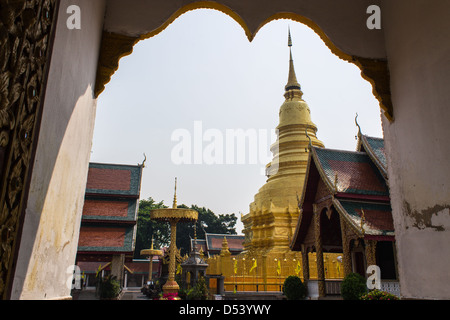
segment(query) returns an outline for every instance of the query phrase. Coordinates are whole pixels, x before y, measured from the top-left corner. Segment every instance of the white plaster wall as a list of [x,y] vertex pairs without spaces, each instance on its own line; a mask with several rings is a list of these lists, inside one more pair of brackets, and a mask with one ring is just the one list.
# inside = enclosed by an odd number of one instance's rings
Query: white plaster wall
[[[367,9],[370,5],[378,5],[382,0],[268,0],[264,1],[258,0],[216,0],[222,8],[227,7],[244,20],[247,27],[252,33],[256,32],[266,20],[276,14],[288,12],[298,14],[315,22],[336,46],[345,53],[361,57],[372,58],[385,58],[384,38],[382,30],[370,30],[365,26],[368,18]],[[178,1],[156,0],[151,1],[133,0],[108,0],[105,21],[105,30],[126,35],[139,36],[152,32],[161,27],[178,10],[187,5],[198,1],[194,0]]]
[[409,298],[450,299],[450,168],[449,164],[450,154],[450,20],[448,16],[450,9],[450,0],[388,0],[383,2],[382,12],[391,79],[391,87],[395,120],[392,124],[383,118],[383,126],[388,157],[389,176],[395,228],[401,290],[402,296]]
[[[105,5],[103,0],[62,0],[60,6],[56,35],[47,88],[43,114],[26,213],[11,297],[13,299],[62,299],[70,296],[70,287],[66,284],[71,275],[66,272],[67,268],[75,263],[80,223],[92,141],[96,107],[96,101],[93,94]],[[81,10],[81,30],[69,30],[66,26],[67,18],[71,15],[66,12],[68,5],[78,5]]]

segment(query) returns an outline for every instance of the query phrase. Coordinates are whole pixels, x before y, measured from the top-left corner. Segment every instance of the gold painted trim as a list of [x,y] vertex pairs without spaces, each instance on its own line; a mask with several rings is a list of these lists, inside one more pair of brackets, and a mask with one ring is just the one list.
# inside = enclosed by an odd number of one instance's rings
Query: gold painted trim
[[196,221],[198,218],[198,212],[192,209],[176,208],[165,208],[161,209],[155,209],[150,211],[150,218],[156,220],[164,220],[169,221],[169,220],[192,221]]
[[243,29],[249,41],[251,42],[259,30],[271,21],[282,19],[289,19],[304,24],[313,30],[322,40],[332,53],[341,59],[354,64],[360,68],[362,78],[368,81],[372,86],[374,95],[379,102],[380,106],[384,111],[386,118],[390,121],[394,121],[393,107],[391,99],[389,75],[387,60],[380,60],[363,58],[347,54],[338,48],[333,43],[317,24],[310,19],[295,13],[289,12],[279,12],[265,19],[253,33],[251,32],[243,18],[229,7],[216,2],[206,1],[199,1],[185,5],[174,13],[158,28],[150,32],[137,37],[126,36],[108,32],[103,32],[95,90],[95,97],[98,97],[103,90],[106,84],[110,81],[111,77],[118,68],[118,63],[121,58],[132,53],[134,45],[141,40],[150,38],[160,33],[165,29],[179,17],[185,13],[198,9],[210,9],[217,10],[229,16],[239,24]]

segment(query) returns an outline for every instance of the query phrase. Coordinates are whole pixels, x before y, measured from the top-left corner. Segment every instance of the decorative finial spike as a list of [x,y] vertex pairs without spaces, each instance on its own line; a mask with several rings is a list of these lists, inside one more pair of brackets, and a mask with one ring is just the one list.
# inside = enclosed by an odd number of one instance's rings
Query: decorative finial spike
[[355,123],[358,128],[358,135],[362,134],[361,133],[361,129],[360,125],[359,125],[357,120],[358,118],[358,113],[356,113],[355,119]]
[[144,157],[144,159],[141,165],[143,169],[144,167],[145,169],[145,163],[147,159],[147,157],[145,153],[143,153]]
[[177,207],[177,202],[176,193],[177,183],[177,179],[175,176],[175,188],[174,193],[173,208],[176,209]]
[[305,134],[309,141],[308,146],[308,150],[312,150],[312,142],[311,138],[308,133],[308,126],[306,126],[305,130]]
[[365,232],[364,228],[365,220],[365,214],[363,209],[361,207],[361,217],[360,226],[361,232],[364,236]]
[[[301,90],[301,87],[297,80],[294,68],[294,66],[291,47],[292,47],[292,38],[291,36],[290,29],[288,29],[288,44],[290,56],[289,65],[288,81],[285,87],[285,91],[287,92],[290,90],[299,90],[300,92],[300,98],[302,94]],[[287,97],[285,93],[285,97],[288,98],[289,94]]]
[[291,47],[292,47],[292,40],[290,31],[290,27],[288,25],[288,46]]

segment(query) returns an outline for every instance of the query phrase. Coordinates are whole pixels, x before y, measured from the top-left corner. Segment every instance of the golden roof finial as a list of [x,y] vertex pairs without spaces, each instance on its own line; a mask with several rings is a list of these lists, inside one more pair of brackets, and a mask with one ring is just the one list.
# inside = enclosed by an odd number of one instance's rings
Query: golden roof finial
[[363,209],[361,207],[361,214],[360,227],[362,235],[366,234],[365,233],[364,227],[365,221],[365,214]]
[[288,46],[290,47],[292,46],[292,42],[290,30],[290,28],[288,25]]
[[285,87],[286,91],[294,89],[301,90],[301,87],[297,80],[294,67],[291,48],[292,46],[292,39],[290,31],[290,27],[288,30],[288,46],[290,51],[289,70],[288,82]]
[[144,159],[141,165],[142,168],[145,168],[145,163],[147,159],[147,157],[145,153],[143,153],[144,157]]
[[176,209],[177,207],[177,202],[176,193],[177,183],[177,179],[175,176],[175,188],[174,193],[173,206],[172,208]]
[[355,119],[355,123],[358,128],[358,133],[356,137],[355,137],[356,139],[361,137],[362,133],[361,134],[361,129],[360,125],[359,125],[357,120],[358,118],[358,113],[356,113]]

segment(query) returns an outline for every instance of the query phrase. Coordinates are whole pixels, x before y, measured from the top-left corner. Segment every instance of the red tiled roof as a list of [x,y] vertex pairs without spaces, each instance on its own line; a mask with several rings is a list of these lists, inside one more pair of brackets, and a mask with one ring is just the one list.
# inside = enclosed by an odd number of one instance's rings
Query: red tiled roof
[[355,152],[327,149],[314,147],[313,151],[315,163],[322,175],[327,180],[326,183],[333,188],[337,186],[337,192],[348,193],[363,195],[389,196],[389,192],[384,179],[373,164],[367,154],[362,152]]

